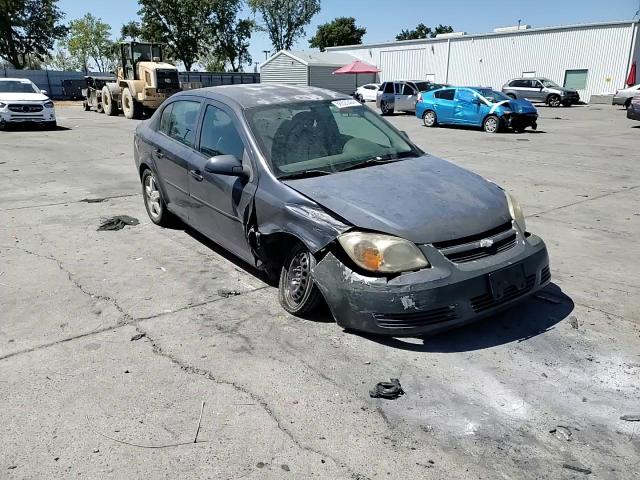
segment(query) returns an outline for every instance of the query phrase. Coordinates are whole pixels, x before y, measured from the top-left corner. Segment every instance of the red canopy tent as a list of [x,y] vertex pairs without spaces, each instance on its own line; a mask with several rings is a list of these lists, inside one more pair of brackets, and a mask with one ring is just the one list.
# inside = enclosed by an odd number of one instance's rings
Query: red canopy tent
[[628,77],[626,81],[627,86],[631,87],[632,86],[636,85],[636,62],[634,61],[630,69]]
[[353,62],[338,69],[333,72],[333,74],[354,74],[356,83],[356,90],[358,87],[358,74],[367,74],[378,73],[382,71],[374,66],[359,60]]

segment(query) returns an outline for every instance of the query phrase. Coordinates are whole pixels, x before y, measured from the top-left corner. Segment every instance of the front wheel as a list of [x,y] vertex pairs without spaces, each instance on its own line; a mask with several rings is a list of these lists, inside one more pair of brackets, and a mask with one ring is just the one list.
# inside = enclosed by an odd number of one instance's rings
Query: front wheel
[[125,117],[129,119],[140,119],[142,116],[142,105],[134,99],[133,95],[129,88],[124,88],[122,91],[122,107]]
[[437,117],[435,112],[431,110],[427,110],[424,114],[423,117],[423,121],[425,126],[428,127],[433,127],[437,126]]
[[571,101],[563,101],[562,104],[565,107],[571,107],[572,105]]
[[83,103],[83,107],[84,111],[90,111],[91,108],[87,100],[84,100]]
[[321,294],[312,277],[312,271],[316,264],[314,256],[302,245],[298,244],[293,249],[286,259],[282,267],[279,280],[279,300],[284,309],[288,312],[294,315],[301,316],[311,312],[318,307],[322,299]]
[[631,100],[633,99],[629,98],[625,101],[624,106],[624,107],[627,111],[628,110],[631,104]]
[[547,102],[550,107],[554,107],[555,108],[560,106],[561,104],[561,99],[559,95],[557,95],[553,94],[548,97]]
[[[102,105],[102,111],[108,116],[116,116],[118,113],[118,109],[116,101],[113,97],[112,92],[107,86],[104,86],[102,91],[101,102],[97,105]],[[99,111],[99,108],[96,110]]]
[[490,115],[486,117],[483,123],[483,128],[485,132],[490,133],[498,133],[500,129],[500,118],[494,115]]

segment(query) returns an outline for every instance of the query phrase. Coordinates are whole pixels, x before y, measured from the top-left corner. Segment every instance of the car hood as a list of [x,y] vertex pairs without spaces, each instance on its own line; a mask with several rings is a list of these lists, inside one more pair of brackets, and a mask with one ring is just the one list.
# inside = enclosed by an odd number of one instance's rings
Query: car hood
[[37,102],[41,102],[45,101],[49,99],[47,96],[40,93],[18,93],[0,92],[0,101],[6,102],[13,101]]
[[416,158],[317,177],[282,181],[287,185],[313,200],[358,228],[392,234],[419,243],[431,243],[452,240],[481,233],[499,226],[511,220],[505,195],[501,188],[478,175],[443,160],[430,156]]
[[530,101],[525,99],[515,99],[509,101],[510,106],[512,111],[518,113],[537,113],[536,109]]
[[549,89],[563,93],[578,93],[577,90],[563,87],[549,87]]

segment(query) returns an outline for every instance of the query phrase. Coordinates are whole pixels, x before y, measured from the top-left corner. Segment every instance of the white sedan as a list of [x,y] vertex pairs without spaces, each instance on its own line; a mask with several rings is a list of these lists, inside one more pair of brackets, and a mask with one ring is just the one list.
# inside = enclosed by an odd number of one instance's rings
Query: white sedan
[[361,101],[376,101],[377,92],[380,86],[379,84],[366,84],[358,87],[355,93],[355,97]]
[[34,83],[27,79],[19,78],[0,78],[0,130],[10,123],[27,122],[43,124],[49,128],[55,129],[57,125],[55,113],[54,104],[46,94],[47,92],[39,89]]

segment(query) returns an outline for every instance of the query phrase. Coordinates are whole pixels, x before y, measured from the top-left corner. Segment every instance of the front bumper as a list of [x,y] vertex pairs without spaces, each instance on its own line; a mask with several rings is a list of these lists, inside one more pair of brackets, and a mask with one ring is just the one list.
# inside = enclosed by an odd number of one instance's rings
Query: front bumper
[[[491,315],[516,303],[546,286],[550,282],[549,261],[545,244],[539,237],[531,235],[524,239],[519,232],[516,245],[507,250],[477,261],[457,264],[447,260],[434,246],[426,245],[420,247],[433,266],[416,272],[408,272],[391,279],[364,276],[353,271],[331,253],[327,254],[316,266],[313,273],[316,282],[329,306],[336,321],[342,327],[370,333],[397,336],[433,333],[470,323]],[[491,295],[488,274],[519,263],[524,270],[526,286],[520,290],[510,286],[504,290],[504,296],[497,300]]]
[[628,99],[629,97],[618,96],[614,96],[612,100],[612,105],[624,105]]
[[517,113],[512,113],[506,120],[507,126],[516,129],[530,127],[537,129],[537,123],[538,115],[534,113],[527,113],[523,114]]
[[26,122],[33,123],[44,123],[56,121],[55,111],[53,108],[49,109],[44,109],[38,112],[27,112],[29,113],[11,111],[7,108],[0,111],[0,123],[6,124],[11,123],[22,123]]
[[580,100],[579,94],[565,94],[561,95],[561,101],[564,102],[569,102],[572,104],[577,104],[581,101]]
[[627,110],[627,118],[633,120],[640,121],[640,106],[638,106],[632,103]]

